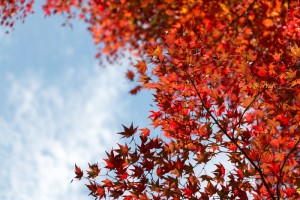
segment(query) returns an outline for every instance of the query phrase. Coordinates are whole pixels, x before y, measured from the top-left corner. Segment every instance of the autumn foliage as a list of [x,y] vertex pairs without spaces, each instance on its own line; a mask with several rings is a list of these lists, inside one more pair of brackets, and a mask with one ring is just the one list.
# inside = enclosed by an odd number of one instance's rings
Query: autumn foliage
[[[88,178],[87,187],[95,198],[154,199],[300,199],[300,16],[300,2],[295,0],[282,1],[278,0],[184,0],[180,1],[172,0],[111,0],[47,0],[43,8],[46,15],[64,12],[70,18],[78,18],[86,22],[100,53],[114,60],[126,55],[126,51],[140,59],[126,74],[129,80],[135,80],[139,85],[130,92],[135,95],[141,88],[152,90],[157,108],[150,113],[151,126],[160,130],[163,136],[154,136],[147,127],[139,129],[132,124],[124,127],[124,131],[119,133],[127,142],[108,152],[101,170],[98,164],[90,165],[86,173],[76,166],[75,171],[77,179]],[[0,1],[2,24],[12,17],[11,11],[27,13],[25,0]]]

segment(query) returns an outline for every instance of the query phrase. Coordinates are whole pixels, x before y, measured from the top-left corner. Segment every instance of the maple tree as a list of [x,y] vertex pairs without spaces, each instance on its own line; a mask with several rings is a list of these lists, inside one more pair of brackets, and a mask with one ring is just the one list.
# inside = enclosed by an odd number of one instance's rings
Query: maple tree
[[[76,164],[75,171],[77,180],[83,177],[89,180],[87,186],[93,196],[100,199],[106,197],[130,199],[263,199],[300,199],[300,64],[300,2],[295,0],[209,0],[181,0],[147,0],[141,1],[135,0],[47,0],[43,7],[46,15],[65,13],[69,19],[78,17],[89,25],[89,30],[99,48],[98,58],[103,52],[110,59],[114,60],[127,55],[126,51],[141,59],[126,74],[127,78],[139,84],[130,93],[135,94],[142,88],[152,90],[157,109],[151,111],[152,127],[160,129],[164,136],[153,136],[148,128],[139,129],[132,124],[119,134],[130,141],[107,153],[104,166],[100,168],[97,164],[89,165],[86,176]],[[15,19],[13,13],[22,13],[16,17],[23,18],[31,9],[33,1],[20,0],[0,1],[1,25],[12,26]]]

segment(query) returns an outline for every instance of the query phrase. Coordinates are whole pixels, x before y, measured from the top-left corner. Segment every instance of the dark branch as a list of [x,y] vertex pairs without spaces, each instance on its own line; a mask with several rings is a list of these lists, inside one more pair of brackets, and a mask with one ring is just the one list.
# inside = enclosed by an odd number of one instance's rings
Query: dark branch
[[201,102],[203,107],[213,120],[220,129],[226,136],[239,150],[247,159],[259,174],[263,183],[263,184],[266,188],[266,189],[270,196],[273,200],[276,200],[273,194],[270,189],[262,171],[254,162],[250,157],[237,143],[227,132],[220,124],[207,107],[206,107],[198,89],[197,89],[195,84],[188,73],[186,73],[196,92]]

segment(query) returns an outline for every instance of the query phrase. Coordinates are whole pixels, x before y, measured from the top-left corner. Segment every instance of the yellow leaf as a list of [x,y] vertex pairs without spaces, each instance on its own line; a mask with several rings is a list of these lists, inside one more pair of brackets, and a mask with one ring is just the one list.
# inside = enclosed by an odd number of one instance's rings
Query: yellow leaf
[[222,9],[225,13],[226,14],[230,12],[226,5],[221,3],[219,4]]
[[188,12],[188,8],[185,6],[183,6],[180,12],[182,14],[186,14]]
[[269,27],[273,26],[273,21],[270,19],[265,19],[265,21],[264,19],[262,23],[267,27]]
[[300,49],[297,45],[296,43],[292,48],[291,46],[291,52],[294,56],[299,57],[300,57]]
[[247,59],[252,62],[254,62],[257,58],[257,53],[255,56],[250,50],[247,54]]
[[288,79],[292,79],[297,75],[297,71],[293,71],[289,70],[290,71],[286,72],[286,76]]
[[291,87],[295,86],[296,85],[300,85],[300,79],[296,79],[298,80],[293,81],[291,85]]

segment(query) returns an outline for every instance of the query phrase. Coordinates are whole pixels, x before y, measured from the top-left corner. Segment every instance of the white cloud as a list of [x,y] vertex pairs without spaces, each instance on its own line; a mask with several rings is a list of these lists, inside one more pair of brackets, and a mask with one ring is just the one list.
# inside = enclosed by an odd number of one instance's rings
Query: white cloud
[[[1,161],[0,176],[0,200],[7,200],[15,199],[22,200],[42,200],[87,199],[87,192],[83,183],[75,181],[69,184],[74,175],[74,162],[85,167],[88,162],[99,162],[103,152],[114,145],[118,137],[114,133],[118,130],[120,119],[124,119],[124,110],[128,106],[121,93],[128,90],[123,78],[124,74],[115,67],[100,69],[95,67],[93,72],[81,70],[75,73],[71,71],[65,76],[66,82],[49,85],[44,80],[44,76],[33,73],[17,77],[13,75],[7,76],[9,88],[5,89],[6,98],[2,106],[6,106],[6,115],[0,113],[0,157]],[[75,85],[71,79],[75,76],[83,76]]]

